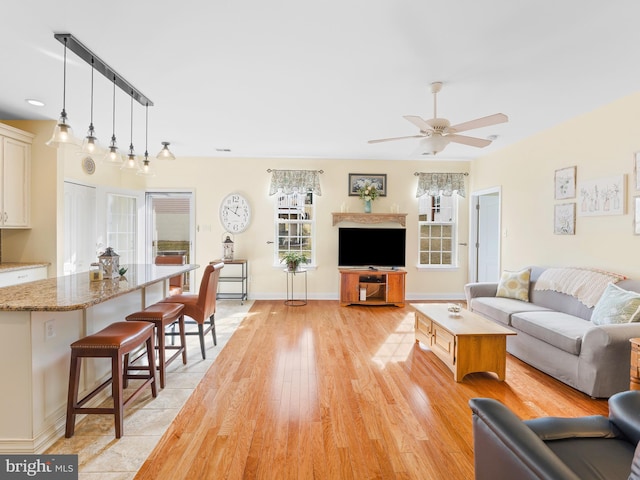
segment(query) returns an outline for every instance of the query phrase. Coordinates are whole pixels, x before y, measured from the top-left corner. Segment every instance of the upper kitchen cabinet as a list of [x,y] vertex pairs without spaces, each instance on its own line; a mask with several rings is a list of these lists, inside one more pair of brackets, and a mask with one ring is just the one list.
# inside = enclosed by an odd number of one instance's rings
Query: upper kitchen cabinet
[[0,228],[30,228],[30,189],[31,147],[34,135],[6,125],[0,124],[0,176]]

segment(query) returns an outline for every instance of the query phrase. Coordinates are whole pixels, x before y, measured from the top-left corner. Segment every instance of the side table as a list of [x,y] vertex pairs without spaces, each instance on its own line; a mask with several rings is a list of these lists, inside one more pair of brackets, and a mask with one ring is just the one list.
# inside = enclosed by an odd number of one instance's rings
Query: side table
[[[244,301],[248,299],[248,259],[235,259],[233,260],[214,260],[211,264],[217,263],[224,261],[226,268],[222,270],[218,282],[218,290],[216,294],[216,299],[239,299],[242,306]],[[227,282],[240,284],[235,290],[229,291],[223,291],[222,284]]]
[[[285,305],[290,306],[303,306],[307,304],[307,270],[303,268],[299,268],[294,271],[290,271],[287,269],[283,269],[286,275],[287,285],[287,296],[285,301]],[[300,298],[296,299],[294,293],[294,280],[296,276],[301,274],[304,276],[304,298]]]
[[630,338],[631,346],[630,371],[630,390],[640,390],[640,338]]

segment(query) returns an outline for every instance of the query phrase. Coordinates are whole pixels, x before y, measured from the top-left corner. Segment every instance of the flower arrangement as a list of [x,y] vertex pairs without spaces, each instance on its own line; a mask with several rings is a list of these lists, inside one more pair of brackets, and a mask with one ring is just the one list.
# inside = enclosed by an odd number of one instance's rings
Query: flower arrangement
[[380,195],[379,186],[377,183],[372,183],[368,181],[363,181],[356,184],[357,188],[357,192],[360,198],[366,201],[371,201],[376,199]]

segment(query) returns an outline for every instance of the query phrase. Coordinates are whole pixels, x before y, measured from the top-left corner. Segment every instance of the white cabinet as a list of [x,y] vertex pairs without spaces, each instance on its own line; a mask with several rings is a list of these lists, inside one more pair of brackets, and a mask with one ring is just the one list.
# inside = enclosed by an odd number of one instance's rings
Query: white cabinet
[[30,190],[31,146],[34,135],[0,123],[0,228],[30,228]]
[[47,266],[39,266],[35,267],[5,271],[0,271],[0,287],[4,287],[14,285],[45,279],[47,278]]

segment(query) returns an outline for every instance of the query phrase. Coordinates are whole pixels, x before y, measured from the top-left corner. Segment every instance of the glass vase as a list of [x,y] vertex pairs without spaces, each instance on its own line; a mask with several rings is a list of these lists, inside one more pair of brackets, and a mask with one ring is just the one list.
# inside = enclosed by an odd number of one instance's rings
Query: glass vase
[[371,200],[365,200],[364,203],[364,213],[371,213]]

